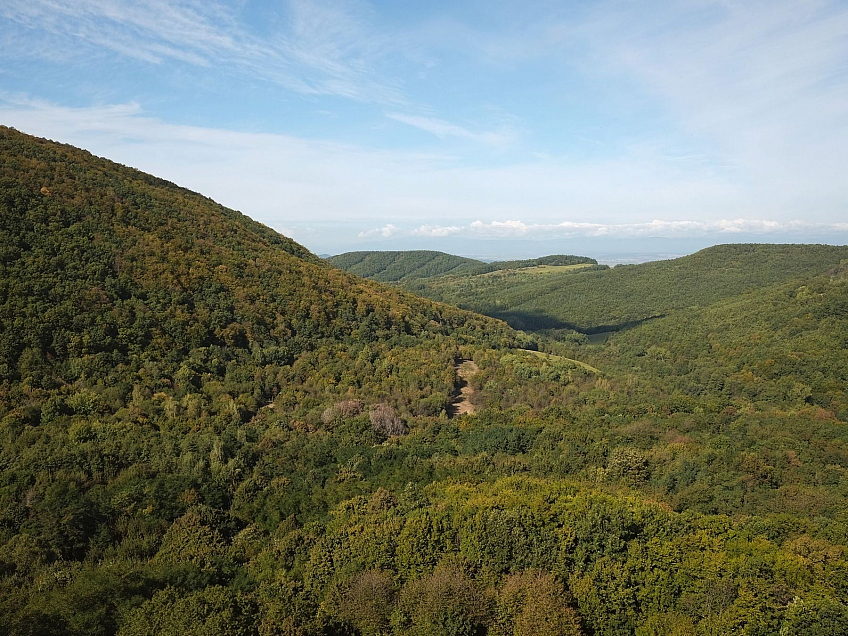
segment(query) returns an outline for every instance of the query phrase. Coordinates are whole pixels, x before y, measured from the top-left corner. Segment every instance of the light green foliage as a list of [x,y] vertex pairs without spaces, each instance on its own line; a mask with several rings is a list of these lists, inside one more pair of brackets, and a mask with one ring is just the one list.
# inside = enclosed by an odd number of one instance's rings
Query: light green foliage
[[507,636],[577,636],[582,633],[577,613],[569,604],[571,599],[561,582],[551,575],[539,570],[529,570],[506,577],[497,597],[497,625],[491,633]]
[[124,636],[245,636],[254,632],[251,627],[254,621],[253,614],[255,610],[244,597],[224,587],[210,586],[202,590],[184,595],[174,588],[167,588],[154,594],[152,598],[128,614],[118,634]]
[[226,545],[221,534],[215,530],[214,523],[207,524],[198,512],[191,510],[174,522],[163,537],[161,546],[154,559],[166,563],[190,563],[203,572],[214,570],[219,560],[226,554]]

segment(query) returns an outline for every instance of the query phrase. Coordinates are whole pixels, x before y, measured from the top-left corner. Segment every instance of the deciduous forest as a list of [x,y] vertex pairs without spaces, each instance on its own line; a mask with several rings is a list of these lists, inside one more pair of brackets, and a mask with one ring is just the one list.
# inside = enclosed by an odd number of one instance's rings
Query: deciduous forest
[[[607,268],[588,258],[567,256],[494,264],[433,253],[354,254],[323,261],[289,239],[194,192],[74,148],[0,127],[0,624],[9,635],[522,635],[840,635],[848,627],[848,247],[725,245],[672,261]],[[461,382],[456,368],[467,359],[478,369],[467,379],[473,414],[453,413]]]

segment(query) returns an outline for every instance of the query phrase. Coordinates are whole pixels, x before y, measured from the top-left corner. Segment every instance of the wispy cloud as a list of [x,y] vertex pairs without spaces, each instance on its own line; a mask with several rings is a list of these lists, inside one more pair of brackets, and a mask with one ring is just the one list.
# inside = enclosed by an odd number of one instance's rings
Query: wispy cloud
[[484,131],[476,132],[455,124],[437,118],[396,113],[387,113],[386,117],[430,133],[440,138],[452,137],[474,141],[494,146],[503,146],[515,140],[517,134],[514,129],[504,126],[492,131]]
[[[843,0],[782,0],[733,2],[725,0],[651,0],[635,3],[628,0],[601,0],[590,3],[540,3],[517,7],[499,4],[486,21],[465,24],[450,17],[430,24],[430,38],[441,32],[445,47],[460,58],[473,53],[487,64],[518,68],[543,79],[555,100],[561,96],[555,85],[575,77],[577,85],[569,100],[555,102],[567,108],[563,118],[551,117],[552,126],[579,126],[581,122],[569,122],[568,105],[588,99],[599,100],[596,112],[608,115],[605,128],[619,128],[621,134],[613,140],[622,158],[628,151],[624,137],[647,139],[671,149],[663,152],[682,158],[693,150],[688,160],[701,163],[703,177],[718,170],[727,184],[748,195],[732,201],[733,213],[782,214],[782,209],[792,208],[795,214],[817,216],[843,214],[848,193],[843,175],[848,158],[848,5]],[[658,130],[638,129],[645,111],[656,117]],[[617,119],[632,119],[626,130]],[[492,17],[497,12],[504,14],[501,20]]]
[[795,186],[795,201],[818,191],[818,198],[845,197],[844,180],[838,176],[848,164],[848,46],[848,5],[837,0],[746,2],[715,0],[633,3],[613,0],[596,5],[591,19],[566,29],[563,36],[582,40],[606,72],[623,72],[639,83],[664,106],[682,132],[700,139],[716,158],[733,169],[737,180],[763,187],[770,183],[781,189],[789,181]]
[[[38,43],[38,47],[4,51],[6,56],[39,54],[56,60],[58,50],[67,55],[82,46],[108,50],[126,57],[154,64],[177,62],[200,67],[218,67],[256,79],[268,80],[300,93],[310,95],[336,95],[360,101],[393,104],[404,103],[396,82],[380,74],[376,67],[389,50],[389,42],[367,23],[367,10],[354,3],[291,0],[286,15],[274,33],[260,35],[248,29],[240,18],[238,8],[212,0],[139,0],[133,3],[114,0],[75,0],[71,2],[57,2],[53,0],[6,0],[0,7],[0,15],[15,28],[48,35],[48,40],[36,35],[27,41]],[[14,36],[4,29],[6,40]]]

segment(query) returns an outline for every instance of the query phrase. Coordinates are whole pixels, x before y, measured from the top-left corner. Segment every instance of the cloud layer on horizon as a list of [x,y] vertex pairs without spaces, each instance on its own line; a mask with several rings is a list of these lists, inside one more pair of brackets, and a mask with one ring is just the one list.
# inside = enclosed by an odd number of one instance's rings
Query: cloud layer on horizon
[[492,238],[539,238],[608,237],[612,238],[649,237],[675,238],[720,235],[730,237],[741,234],[766,235],[787,235],[808,233],[833,234],[845,233],[848,239],[848,223],[819,224],[798,220],[782,221],[736,218],[705,222],[693,220],[654,220],[646,222],[615,224],[564,221],[557,223],[526,223],[520,220],[494,221],[485,222],[477,220],[465,226],[452,226],[423,225],[405,232],[394,225],[392,235],[401,234],[423,237],[470,236]]

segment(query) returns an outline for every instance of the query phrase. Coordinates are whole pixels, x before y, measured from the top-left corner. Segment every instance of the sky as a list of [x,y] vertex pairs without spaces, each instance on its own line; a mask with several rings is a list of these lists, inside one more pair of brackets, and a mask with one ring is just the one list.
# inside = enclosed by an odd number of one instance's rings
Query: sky
[[825,0],[545,1],[416,2],[205,0],[3,0],[0,4],[0,122],[25,132],[61,141],[171,180],[241,211],[323,254],[360,249],[438,249],[487,259],[566,252],[591,255],[682,254],[711,244],[742,241],[848,243],[848,3]]

